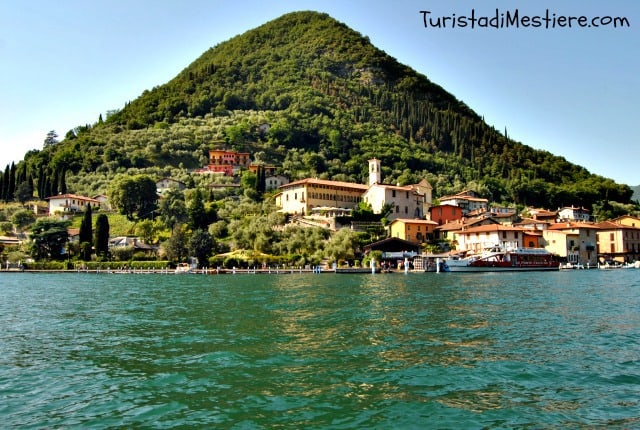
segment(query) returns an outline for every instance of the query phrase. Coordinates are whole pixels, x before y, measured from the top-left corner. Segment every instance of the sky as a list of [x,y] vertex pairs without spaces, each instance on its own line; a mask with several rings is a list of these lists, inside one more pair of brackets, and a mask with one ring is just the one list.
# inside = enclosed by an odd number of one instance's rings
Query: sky
[[[122,107],[148,89],[168,82],[209,48],[291,11],[308,10],[323,11],[369,38],[374,45],[443,87],[498,129],[523,144],[558,155],[597,174],[632,186],[640,185],[640,2],[631,0],[420,0],[375,1],[369,0],[234,0],[98,0],[22,1],[0,0],[0,168],[23,159],[27,151],[41,148],[48,132],[54,129],[61,138],[76,126],[95,123],[100,115]],[[499,25],[504,17],[517,15],[521,27]],[[630,25],[615,27],[607,17],[625,18]]]

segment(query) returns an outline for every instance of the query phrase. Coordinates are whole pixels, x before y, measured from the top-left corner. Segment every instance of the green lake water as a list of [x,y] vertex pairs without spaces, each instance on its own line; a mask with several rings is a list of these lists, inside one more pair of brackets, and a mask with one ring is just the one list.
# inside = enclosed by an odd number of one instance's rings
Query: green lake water
[[640,270],[566,271],[549,273],[419,274],[282,274],[262,275],[56,274],[0,273],[0,427],[25,429],[88,428],[227,428],[231,429],[314,428],[346,429],[475,428],[640,428]]

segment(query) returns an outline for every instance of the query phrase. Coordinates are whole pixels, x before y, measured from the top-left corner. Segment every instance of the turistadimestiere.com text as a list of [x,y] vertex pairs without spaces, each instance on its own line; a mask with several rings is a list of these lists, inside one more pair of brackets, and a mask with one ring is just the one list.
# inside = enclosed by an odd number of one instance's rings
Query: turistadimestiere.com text
[[627,17],[607,16],[564,15],[555,13],[547,9],[542,14],[536,15],[523,14],[517,9],[502,11],[495,8],[495,13],[487,14],[479,13],[474,8],[467,14],[439,14],[426,10],[419,11],[425,28],[444,29],[464,28],[477,29],[494,29],[523,28],[546,29],[577,28],[599,28],[603,27],[624,28],[630,27],[630,21]]

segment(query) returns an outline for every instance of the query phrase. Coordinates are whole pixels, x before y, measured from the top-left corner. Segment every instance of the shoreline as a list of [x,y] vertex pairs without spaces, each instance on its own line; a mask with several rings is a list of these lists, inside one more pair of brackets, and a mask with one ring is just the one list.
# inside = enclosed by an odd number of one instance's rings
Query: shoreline
[[[276,268],[256,269],[195,269],[186,273],[176,273],[174,269],[68,269],[53,270],[27,269],[22,270],[15,268],[10,269],[0,269],[0,274],[5,273],[70,273],[113,274],[145,274],[178,275],[217,275],[240,274],[370,274],[372,270],[359,268],[317,269],[306,268],[288,269]],[[387,273],[404,273],[404,271],[386,271],[382,272],[376,268],[376,274]],[[424,271],[412,271],[411,272],[421,273]]]

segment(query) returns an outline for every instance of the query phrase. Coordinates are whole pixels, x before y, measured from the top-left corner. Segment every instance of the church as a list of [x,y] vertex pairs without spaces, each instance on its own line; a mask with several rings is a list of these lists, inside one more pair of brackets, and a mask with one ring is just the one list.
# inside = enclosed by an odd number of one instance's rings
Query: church
[[296,215],[309,215],[313,212],[321,210],[333,213],[347,213],[356,208],[362,200],[369,204],[375,213],[381,213],[384,208],[390,208],[390,212],[387,217],[389,221],[400,218],[411,218],[424,219],[432,203],[432,188],[428,181],[424,180],[418,184],[405,186],[382,184],[380,159],[369,159],[369,180],[367,185],[348,182],[334,181],[308,178],[283,185],[279,188],[280,192],[276,196],[276,203],[284,213]]

